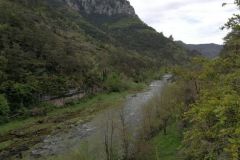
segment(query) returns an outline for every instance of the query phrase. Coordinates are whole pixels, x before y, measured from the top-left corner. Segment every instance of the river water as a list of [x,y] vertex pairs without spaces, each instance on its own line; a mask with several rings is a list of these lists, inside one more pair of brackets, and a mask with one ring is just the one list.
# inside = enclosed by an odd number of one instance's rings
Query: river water
[[105,158],[104,150],[105,138],[113,133],[114,145],[116,147],[121,145],[119,140],[122,134],[120,134],[123,122],[127,125],[128,131],[132,137],[136,137],[138,132],[137,131],[141,124],[143,110],[144,106],[155,94],[159,94],[168,81],[171,75],[165,75],[161,80],[155,81],[151,83],[148,89],[140,93],[133,95],[128,96],[124,105],[120,107],[110,108],[103,111],[99,113],[90,121],[83,124],[72,127],[69,131],[52,135],[47,136],[42,142],[33,147],[28,156],[30,160],[41,159],[46,159],[52,156],[61,155],[67,154],[75,150],[83,150],[94,157],[100,160]]

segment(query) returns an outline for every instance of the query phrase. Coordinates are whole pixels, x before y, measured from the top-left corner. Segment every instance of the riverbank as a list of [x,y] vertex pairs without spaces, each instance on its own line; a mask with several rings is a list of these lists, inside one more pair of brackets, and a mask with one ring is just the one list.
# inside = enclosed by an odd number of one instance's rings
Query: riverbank
[[[81,159],[86,160],[94,159],[100,160],[104,160],[110,157],[114,159],[121,159],[124,157],[128,157],[127,160],[135,151],[134,144],[138,141],[139,133],[140,135],[139,129],[141,128],[143,120],[143,114],[145,110],[145,105],[152,97],[161,92],[161,91],[167,83],[167,77],[163,77],[163,80],[156,81],[152,82],[148,89],[133,95],[134,96],[129,96],[125,99],[125,103],[121,107],[109,108],[95,115],[93,119],[86,123],[79,125],[75,126],[66,133],[59,133],[55,135],[48,136],[43,142],[35,146],[30,153],[30,159],[36,159],[36,157],[40,157],[44,159],[62,160],[65,159],[77,160]],[[123,141],[127,145],[123,147]],[[110,151],[106,153],[106,149]]]
[[167,128],[168,134],[166,135],[165,136],[163,132],[161,132],[150,140],[149,143],[153,146],[154,150],[154,153],[152,153],[152,157],[151,155],[148,160],[176,160],[180,157],[178,157],[179,148],[181,144],[182,139],[182,135],[180,131],[179,132],[177,124],[176,122],[172,122]]
[[146,87],[142,84],[141,86],[129,89],[129,90],[121,92],[104,93],[98,94],[94,96],[87,97],[79,101],[74,102],[70,105],[65,106],[61,108],[55,108],[45,116],[41,116],[24,119],[19,119],[0,126],[0,159],[4,159],[10,156],[16,155],[21,157],[21,152],[28,150],[33,146],[38,143],[42,141],[44,137],[55,132],[63,132],[68,129],[75,126],[88,121],[97,113],[106,108],[120,106],[124,101],[127,95],[132,94],[144,89]]

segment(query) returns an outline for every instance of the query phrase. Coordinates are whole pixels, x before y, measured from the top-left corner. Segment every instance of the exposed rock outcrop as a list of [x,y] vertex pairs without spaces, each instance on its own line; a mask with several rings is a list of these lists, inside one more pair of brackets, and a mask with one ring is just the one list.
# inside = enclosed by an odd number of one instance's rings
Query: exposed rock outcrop
[[123,15],[136,16],[134,8],[131,6],[129,1],[125,0],[64,0],[68,5],[70,7],[75,10],[82,12],[84,12],[87,14],[97,14],[110,16],[117,15]]

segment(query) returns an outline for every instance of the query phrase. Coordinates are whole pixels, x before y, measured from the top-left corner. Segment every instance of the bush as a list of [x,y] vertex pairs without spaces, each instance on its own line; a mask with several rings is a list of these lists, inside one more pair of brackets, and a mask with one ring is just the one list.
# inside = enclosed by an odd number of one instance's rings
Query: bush
[[2,92],[5,93],[7,99],[9,103],[10,109],[12,113],[17,112],[22,108],[24,107],[28,108],[30,107],[37,102],[37,101],[36,97],[35,99],[36,91],[35,87],[28,84],[16,83],[12,81],[9,81],[2,84],[1,89]]
[[6,122],[8,119],[8,117],[10,110],[8,103],[4,95],[0,95],[0,124]]
[[123,77],[115,73],[114,73],[110,75],[109,75],[105,81],[104,83],[104,87],[110,92],[120,92],[125,90],[128,89],[129,86],[127,81],[126,80],[125,81]]

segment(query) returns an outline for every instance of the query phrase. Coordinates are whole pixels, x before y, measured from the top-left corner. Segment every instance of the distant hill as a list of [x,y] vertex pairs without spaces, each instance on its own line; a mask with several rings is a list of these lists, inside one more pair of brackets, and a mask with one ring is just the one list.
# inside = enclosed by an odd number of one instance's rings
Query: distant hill
[[192,52],[194,52],[196,54],[200,54],[209,58],[214,58],[218,56],[222,50],[223,49],[223,45],[213,44],[215,43],[203,44],[185,44],[184,42],[180,41],[177,42],[182,45]]

